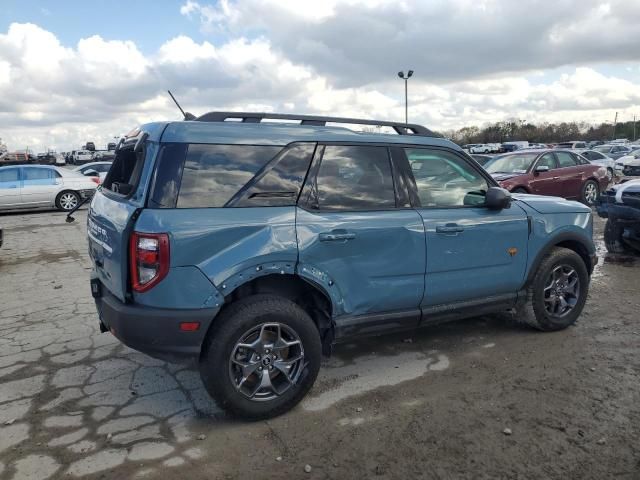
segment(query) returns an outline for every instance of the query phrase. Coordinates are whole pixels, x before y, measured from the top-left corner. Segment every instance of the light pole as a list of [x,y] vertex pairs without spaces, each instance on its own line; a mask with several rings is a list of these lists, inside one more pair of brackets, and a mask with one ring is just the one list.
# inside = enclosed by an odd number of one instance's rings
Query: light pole
[[408,124],[408,79],[414,74],[413,70],[408,70],[406,77],[403,71],[398,72],[398,76],[402,79],[404,80],[405,86],[405,124]]

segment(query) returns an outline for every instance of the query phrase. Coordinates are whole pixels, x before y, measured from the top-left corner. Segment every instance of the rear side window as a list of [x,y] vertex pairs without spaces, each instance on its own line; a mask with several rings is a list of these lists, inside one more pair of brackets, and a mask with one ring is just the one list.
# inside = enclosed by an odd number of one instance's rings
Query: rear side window
[[315,208],[337,210],[378,210],[395,208],[396,204],[392,172],[387,147],[359,146],[326,146],[324,152],[316,179],[315,198],[311,200],[311,206]]
[[177,204],[177,208],[193,208],[222,207],[272,158],[280,151],[282,147],[276,146],[217,145],[190,144],[188,149],[183,169]]
[[229,202],[234,206],[242,207],[263,206],[280,206],[295,205],[317,144],[313,143],[295,144],[286,149],[271,162],[264,171],[258,173],[252,182],[244,189],[240,190],[236,196],[237,202]]
[[570,153],[566,152],[556,152],[556,156],[558,161],[559,168],[576,166],[576,162],[574,158]]
[[152,208],[175,208],[181,181],[183,168],[188,146],[189,145],[180,143],[176,144],[167,143],[162,146],[159,153],[155,169],[153,185],[149,199],[149,206]]

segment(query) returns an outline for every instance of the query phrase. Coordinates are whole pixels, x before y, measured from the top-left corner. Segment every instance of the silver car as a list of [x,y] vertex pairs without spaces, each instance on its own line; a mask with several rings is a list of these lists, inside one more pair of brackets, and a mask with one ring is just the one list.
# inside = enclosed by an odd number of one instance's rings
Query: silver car
[[86,177],[80,173],[53,166],[20,165],[0,167],[0,211],[23,209],[58,208],[63,211],[68,211],[74,208],[82,199],[93,195],[100,181],[97,177]]
[[81,166],[74,168],[73,171],[81,173],[85,176],[92,177],[99,177],[101,181],[103,181],[110,169],[113,162],[109,161],[101,161],[97,162],[91,162]]
[[617,162],[606,154],[594,149],[586,149],[584,150],[577,150],[578,153],[587,159],[590,163],[599,165],[605,167],[607,170],[607,178],[610,182],[614,180],[616,176],[621,176],[622,174],[621,170],[616,165]]

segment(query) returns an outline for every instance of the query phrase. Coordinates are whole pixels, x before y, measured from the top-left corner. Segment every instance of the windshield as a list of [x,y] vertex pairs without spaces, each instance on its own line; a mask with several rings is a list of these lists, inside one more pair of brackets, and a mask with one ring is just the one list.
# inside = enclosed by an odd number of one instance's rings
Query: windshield
[[485,165],[485,170],[491,173],[514,173],[521,174],[526,173],[533,162],[539,154],[537,153],[519,153],[515,154],[503,155],[495,158]]
[[601,153],[609,153],[610,149],[610,147],[606,146],[598,146],[593,149]]

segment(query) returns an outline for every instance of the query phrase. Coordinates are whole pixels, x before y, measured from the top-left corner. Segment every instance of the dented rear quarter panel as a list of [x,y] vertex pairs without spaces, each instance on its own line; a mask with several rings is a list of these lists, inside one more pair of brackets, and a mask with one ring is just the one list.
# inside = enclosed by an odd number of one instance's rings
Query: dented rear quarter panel
[[295,207],[260,207],[256,208],[149,209],[143,210],[136,223],[136,230],[140,232],[160,233],[167,232],[170,238],[171,260],[169,276],[147,293],[137,295],[136,300],[151,305],[175,308],[178,300],[183,308],[213,307],[223,302],[226,295],[242,284],[256,277],[271,274],[294,274],[297,257],[297,247],[295,229]]

